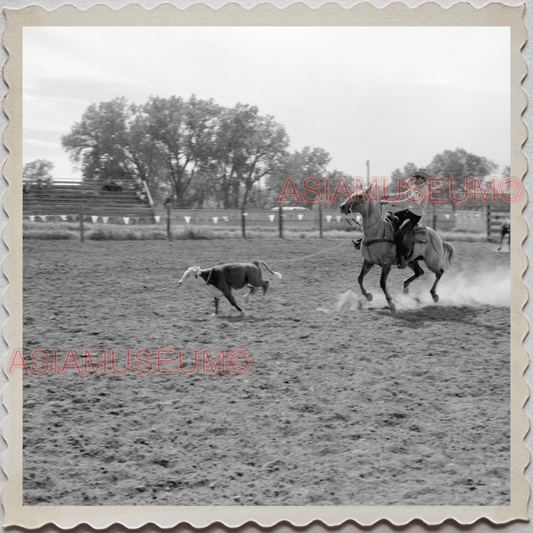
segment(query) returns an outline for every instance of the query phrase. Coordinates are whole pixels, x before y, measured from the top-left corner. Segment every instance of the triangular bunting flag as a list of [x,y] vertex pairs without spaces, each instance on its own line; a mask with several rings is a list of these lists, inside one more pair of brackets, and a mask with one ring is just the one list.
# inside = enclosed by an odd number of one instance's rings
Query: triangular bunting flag
[[326,218],[327,222],[330,222],[332,218],[332,216],[330,215],[326,215]]
[[342,217],[343,216],[337,215],[336,217],[336,221],[339,222],[341,221]]
[[34,215],[30,215],[29,217],[31,222],[35,221],[35,217]]
[[91,216],[92,222],[95,223],[97,222],[98,218],[98,216],[93,216],[95,215]]
[[157,215],[155,217],[154,215],[155,222],[158,223],[160,222],[161,216]]
[[217,224],[219,219],[219,217],[212,217],[214,223]]
[[109,219],[109,217],[107,216],[103,216],[102,219],[104,224],[108,224],[107,223]]
[[298,214],[297,217],[298,215],[298,220],[302,220],[303,218],[303,214]]
[[450,214],[446,214],[444,215],[446,219],[450,218]]
[[123,217],[124,222],[127,226],[128,225],[130,218],[131,217]]
[[64,221],[68,220],[67,219],[67,216],[65,215],[60,215],[60,218]]
[[222,217],[225,222],[228,222],[229,220],[227,216],[224,216]]
[[184,216],[184,218],[186,222],[186,224],[189,224],[190,222],[191,217],[189,216]]
[[46,222],[47,215],[40,215],[41,220],[45,222]]
[[273,222],[275,218],[275,215],[269,215],[269,218],[271,222]]

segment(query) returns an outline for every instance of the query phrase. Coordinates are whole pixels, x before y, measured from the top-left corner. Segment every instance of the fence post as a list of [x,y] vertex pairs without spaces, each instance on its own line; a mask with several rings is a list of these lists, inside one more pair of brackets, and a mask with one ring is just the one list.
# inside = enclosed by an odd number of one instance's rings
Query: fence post
[[167,206],[167,239],[170,240],[171,240],[171,207],[169,203]]
[[279,237],[282,238],[283,238],[283,208],[281,204],[279,207],[278,213],[279,217]]
[[241,220],[242,234],[243,238],[247,239],[246,238],[246,228],[245,215],[245,211],[244,204],[241,209]]
[[83,221],[84,217],[84,213],[83,204],[81,204],[80,209],[80,238],[81,242],[84,242],[84,223]]
[[491,211],[490,204],[487,204],[486,211],[487,231],[487,242],[490,242],[491,236]]
[[322,206],[322,202],[319,202],[318,206],[319,214],[319,237],[322,238],[323,238],[323,221]]

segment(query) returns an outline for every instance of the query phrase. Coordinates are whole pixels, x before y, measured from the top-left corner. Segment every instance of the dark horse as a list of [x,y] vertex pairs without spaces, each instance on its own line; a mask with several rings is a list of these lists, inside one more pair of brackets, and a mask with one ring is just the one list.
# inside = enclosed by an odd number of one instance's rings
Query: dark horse
[[501,236],[498,251],[501,250],[501,249],[505,236],[508,235],[508,244],[510,248],[511,225],[511,221],[507,219],[502,223],[501,228]]
[[[363,194],[355,193],[339,207],[344,216],[353,213],[360,213],[362,218],[363,239],[361,245],[363,260],[362,267],[358,279],[362,294],[371,302],[372,294],[366,290],[363,284],[363,279],[374,265],[380,265],[382,269],[380,283],[382,289],[389,304],[391,311],[395,312],[395,307],[386,285],[387,278],[396,259],[396,247],[394,243],[394,227],[391,219],[383,219],[371,197],[370,188]],[[408,259],[408,266],[413,270],[414,275],[403,281],[403,292],[407,294],[409,285],[424,273],[417,260],[423,259],[427,266],[436,276],[435,282],[430,290],[433,300],[437,302],[439,298],[436,289],[438,283],[444,272],[444,268],[452,265],[455,250],[451,244],[442,240],[438,234],[431,228],[427,227],[424,232],[424,239],[415,239],[413,250]]]

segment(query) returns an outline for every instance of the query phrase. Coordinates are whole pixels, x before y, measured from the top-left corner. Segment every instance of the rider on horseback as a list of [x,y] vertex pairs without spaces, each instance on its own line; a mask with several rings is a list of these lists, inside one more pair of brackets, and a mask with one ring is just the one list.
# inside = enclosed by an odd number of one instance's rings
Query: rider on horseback
[[427,182],[429,175],[425,169],[418,169],[413,176],[419,186],[400,194],[403,197],[399,200],[391,202],[384,198],[379,203],[403,208],[393,214],[399,219],[399,225],[395,233],[394,239],[397,250],[397,254],[398,268],[404,268],[407,264],[407,256],[409,252],[404,243],[404,236],[408,234],[416,225],[420,220],[424,214],[427,206],[429,194]]

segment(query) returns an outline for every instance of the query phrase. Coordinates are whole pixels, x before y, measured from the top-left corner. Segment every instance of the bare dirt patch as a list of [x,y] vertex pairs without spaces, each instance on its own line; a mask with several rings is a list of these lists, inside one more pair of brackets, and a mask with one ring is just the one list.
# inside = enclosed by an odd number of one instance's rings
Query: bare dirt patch
[[[510,310],[505,298],[510,257],[489,244],[457,243],[456,269],[443,277],[439,304],[432,304],[428,293],[433,278],[429,273],[413,284],[409,297],[401,296],[401,282],[407,272],[394,270],[388,283],[398,303],[398,315],[391,316],[380,293],[377,267],[367,276],[367,286],[376,296],[371,304],[360,299],[356,281],[362,259],[349,242],[299,239],[291,241],[271,240],[115,242],[28,241],[24,245],[24,353],[27,358],[33,349],[58,350],[61,359],[72,348],[80,365],[84,365],[83,351],[116,350],[117,369],[126,368],[126,349],[183,349],[183,359],[191,370],[194,349],[208,349],[214,362],[220,349],[244,348],[253,356],[253,366],[247,374],[180,373],[175,363],[163,366],[175,373],[77,373],[73,364],[62,374],[51,372],[24,376],[24,505],[508,505],[510,500],[509,396],[510,392]],[[267,301],[256,295],[246,307],[248,316],[242,318],[224,299],[220,318],[212,320],[213,302],[204,290],[178,288],[176,283],[187,266],[262,259],[284,275],[281,281],[266,273],[272,288]]]

